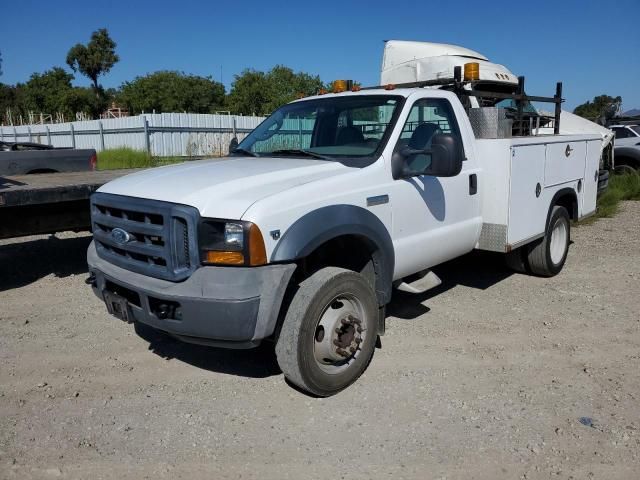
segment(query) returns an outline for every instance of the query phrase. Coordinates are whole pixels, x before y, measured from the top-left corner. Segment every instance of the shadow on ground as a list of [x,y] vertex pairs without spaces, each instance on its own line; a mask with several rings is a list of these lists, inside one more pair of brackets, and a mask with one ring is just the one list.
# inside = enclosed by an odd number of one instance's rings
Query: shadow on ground
[[387,317],[392,316],[400,319],[409,320],[416,319],[430,310],[422,303],[457,286],[462,286],[475,289],[484,290],[511,276],[514,272],[507,268],[502,254],[480,251],[474,251],[468,254],[433,268],[434,273],[438,275],[442,281],[441,285],[422,294],[411,294],[400,291],[394,289],[391,303],[387,307]]
[[15,243],[0,245],[0,292],[25,286],[51,274],[57,277],[66,277],[70,275],[87,273],[86,252],[92,238],[91,235],[69,238],[60,238],[52,235],[45,238],[34,240],[19,241]]
[[[60,239],[53,235],[46,238],[14,243],[0,246],[0,263],[2,270],[0,277],[0,292],[30,284],[50,274],[60,277],[87,273],[86,252],[91,240],[91,235]],[[263,378],[280,374],[272,342],[265,342],[260,347],[249,350],[230,350],[184,343],[151,328],[140,325],[135,327],[138,335],[148,342],[151,351],[165,359],[175,359],[205,370],[234,375],[258,378]],[[430,311],[423,303],[437,295],[457,286],[484,290],[509,277],[513,273],[505,267],[502,255],[475,251],[467,255],[441,265],[432,269],[444,281],[440,286],[421,294],[409,294],[394,290],[392,300],[387,309],[387,315],[406,320],[412,320]]]
[[167,334],[142,324],[135,324],[135,330],[138,335],[149,343],[149,350],[167,360],[176,359],[198,368],[214,372],[253,378],[263,378],[280,374],[281,370],[278,366],[273,343],[265,342],[256,348],[247,350],[236,350],[211,347],[185,343],[173,338]]

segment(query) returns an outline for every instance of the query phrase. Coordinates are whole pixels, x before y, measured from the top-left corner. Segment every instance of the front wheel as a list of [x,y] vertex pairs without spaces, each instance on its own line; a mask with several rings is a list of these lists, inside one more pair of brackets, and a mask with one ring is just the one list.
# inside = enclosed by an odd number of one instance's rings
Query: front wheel
[[530,246],[527,257],[528,265],[532,273],[542,276],[548,277],[553,276],[561,271],[565,263],[567,257],[570,239],[570,220],[568,212],[565,207],[557,206],[553,207],[544,237]]
[[318,271],[302,282],[292,300],[285,317],[276,346],[276,353],[279,366],[288,380],[302,389],[316,395],[324,397],[337,393],[356,381],[366,368],[372,357],[377,339],[377,301],[375,293],[367,280],[359,273],[336,267],[327,267]]

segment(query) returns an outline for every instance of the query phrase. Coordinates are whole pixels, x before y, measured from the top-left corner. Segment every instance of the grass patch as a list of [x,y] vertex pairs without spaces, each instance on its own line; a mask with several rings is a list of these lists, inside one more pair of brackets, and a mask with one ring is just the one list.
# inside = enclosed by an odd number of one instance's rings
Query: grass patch
[[122,147],[124,148],[110,149],[97,153],[98,160],[97,165],[98,170],[128,169],[133,168],[148,168],[182,162],[189,159],[185,157],[153,157],[142,151]]
[[602,195],[598,197],[596,214],[581,223],[589,223],[598,218],[605,218],[612,217],[618,210],[620,201],[629,200],[640,200],[640,174],[636,173],[614,174],[610,177],[608,189]]

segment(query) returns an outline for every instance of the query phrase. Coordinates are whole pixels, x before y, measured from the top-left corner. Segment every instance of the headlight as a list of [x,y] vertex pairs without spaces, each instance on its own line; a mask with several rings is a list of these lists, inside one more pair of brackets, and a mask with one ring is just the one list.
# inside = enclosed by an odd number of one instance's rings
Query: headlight
[[250,222],[231,221],[204,219],[199,224],[198,235],[201,263],[208,265],[225,265],[254,266],[266,264],[266,252],[263,237],[258,227]]
[[230,222],[225,224],[225,229],[224,238],[225,246],[230,247],[237,248],[241,250],[244,245],[244,236],[243,225],[239,223],[232,223]]

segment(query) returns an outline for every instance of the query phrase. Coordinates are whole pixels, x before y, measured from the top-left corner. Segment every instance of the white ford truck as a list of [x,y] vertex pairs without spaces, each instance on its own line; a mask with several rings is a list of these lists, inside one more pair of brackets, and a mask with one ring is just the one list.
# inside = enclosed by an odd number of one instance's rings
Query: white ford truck
[[[281,107],[249,134],[227,158],[189,162],[132,174],[104,185],[90,198],[94,239],[88,250],[89,282],[112,314],[127,321],[140,322],[188,342],[231,348],[250,348],[267,339],[274,342],[279,366],[290,381],[314,395],[329,396],[349,386],[364,371],[373,355],[378,336],[384,333],[385,308],[395,288],[420,293],[440,283],[429,268],[477,249],[506,253],[515,267],[536,275],[553,276],[563,269],[570,241],[570,222],[595,212],[601,137],[597,135],[534,135],[522,130],[522,118],[507,119],[497,107],[470,108],[467,96],[486,95],[475,90],[478,64],[471,62],[463,75],[459,68],[447,79],[404,87],[397,85],[341,91],[302,99]],[[519,91],[511,97],[517,103],[532,100]],[[560,104],[558,96],[546,100]]]

